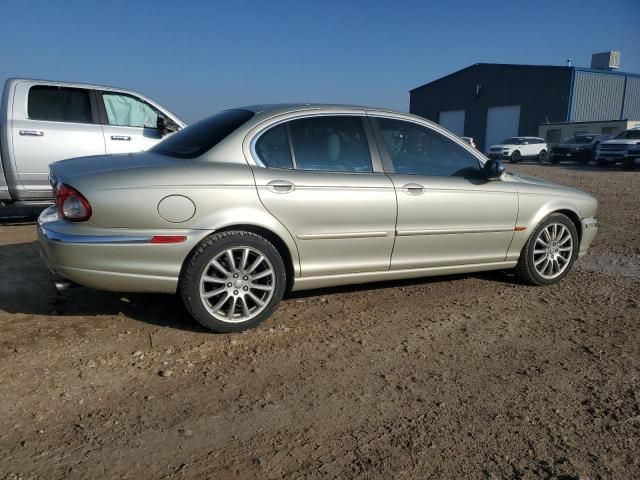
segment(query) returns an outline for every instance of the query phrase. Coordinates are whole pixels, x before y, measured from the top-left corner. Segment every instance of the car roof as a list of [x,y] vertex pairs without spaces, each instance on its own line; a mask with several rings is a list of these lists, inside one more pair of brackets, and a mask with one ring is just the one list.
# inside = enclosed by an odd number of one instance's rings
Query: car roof
[[301,103],[282,103],[258,104],[243,106],[238,108],[261,114],[274,114],[305,110],[355,110],[372,111],[384,113],[393,113],[417,117],[407,112],[403,112],[386,108],[365,106],[364,105],[344,104],[316,103]]

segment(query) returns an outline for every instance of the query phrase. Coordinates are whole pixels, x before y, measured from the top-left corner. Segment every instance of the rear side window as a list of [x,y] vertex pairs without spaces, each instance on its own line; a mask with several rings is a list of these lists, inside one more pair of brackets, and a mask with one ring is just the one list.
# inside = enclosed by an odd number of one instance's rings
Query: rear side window
[[285,124],[281,124],[271,129],[262,135],[256,143],[256,153],[266,167],[288,169],[293,169],[293,165],[287,132],[287,128]]
[[295,158],[296,169],[300,170],[338,172],[352,172],[357,173],[373,171],[369,147],[363,124],[362,118],[355,116],[319,116],[290,121],[291,140]]
[[246,122],[255,114],[247,110],[235,109],[221,112],[202,120],[175,133],[149,150],[159,154],[186,159],[191,159],[200,156],[208,151]]
[[31,120],[41,120],[80,123],[93,123],[89,90],[83,89],[52,86],[35,86],[30,88],[28,96],[28,115]]

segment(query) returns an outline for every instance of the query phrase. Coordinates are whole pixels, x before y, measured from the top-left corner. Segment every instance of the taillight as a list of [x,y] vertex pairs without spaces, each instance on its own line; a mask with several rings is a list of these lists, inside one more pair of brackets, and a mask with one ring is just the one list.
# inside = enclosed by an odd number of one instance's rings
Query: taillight
[[79,192],[73,188],[65,184],[60,184],[56,190],[55,195],[55,201],[58,212],[63,219],[73,222],[79,222],[88,220],[92,214],[92,210],[90,205],[86,198]]

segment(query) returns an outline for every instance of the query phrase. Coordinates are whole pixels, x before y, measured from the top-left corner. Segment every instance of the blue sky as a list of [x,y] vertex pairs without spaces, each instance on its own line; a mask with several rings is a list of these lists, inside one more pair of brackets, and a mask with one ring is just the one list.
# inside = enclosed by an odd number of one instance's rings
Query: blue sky
[[222,1],[50,1],[33,0],[4,2],[0,6],[0,82],[13,75],[104,84],[142,91],[190,123],[224,108],[256,103],[300,101],[362,104],[408,110],[408,90],[470,64],[485,62],[564,65],[569,56],[575,65],[589,66],[591,53],[613,49],[621,51],[622,70],[640,73],[640,0],[620,0],[456,1],[376,1],[252,1],[248,0]]

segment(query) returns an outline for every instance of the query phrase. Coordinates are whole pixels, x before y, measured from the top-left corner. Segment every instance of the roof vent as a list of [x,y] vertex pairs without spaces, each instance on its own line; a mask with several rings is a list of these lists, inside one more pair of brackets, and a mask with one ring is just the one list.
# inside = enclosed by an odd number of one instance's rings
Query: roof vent
[[610,70],[618,69],[620,64],[620,52],[616,51],[609,51],[605,52],[592,54],[591,68],[595,69]]

